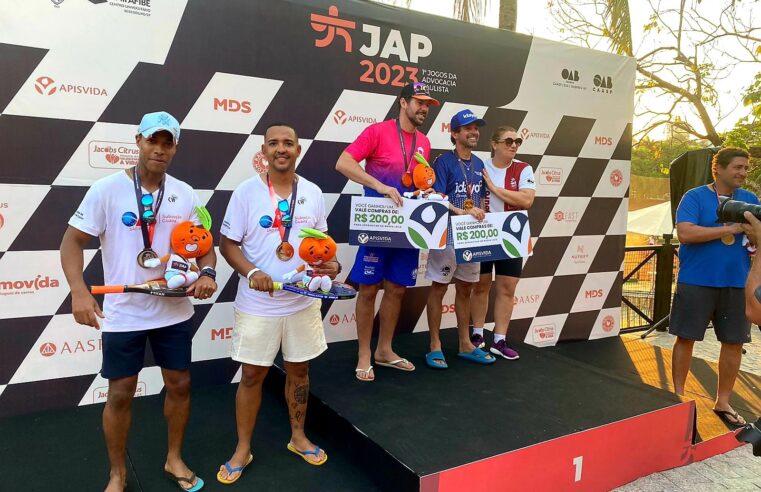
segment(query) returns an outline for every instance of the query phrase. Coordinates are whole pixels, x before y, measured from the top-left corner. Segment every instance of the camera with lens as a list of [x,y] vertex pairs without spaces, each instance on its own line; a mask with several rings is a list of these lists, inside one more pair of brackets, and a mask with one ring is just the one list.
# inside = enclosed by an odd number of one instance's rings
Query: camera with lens
[[761,221],[761,205],[752,204],[740,201],[728,199],[724,198],[721,202],[716,211],[718,223],[748,223],[743,214],[745,211],[749,211],[757,218]]

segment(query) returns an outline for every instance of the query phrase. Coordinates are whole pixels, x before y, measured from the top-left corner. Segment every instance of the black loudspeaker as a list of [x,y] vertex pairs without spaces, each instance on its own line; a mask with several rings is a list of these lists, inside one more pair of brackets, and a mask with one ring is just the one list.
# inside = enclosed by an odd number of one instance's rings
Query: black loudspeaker
[[670,187],[672,222],[675,222],[675,216],[677,208],[682,197],[688,190],[700,186],[713,182],[713,176],[711,170],[711,161],[714,155],[718,152],[719,148],[713,147],[710,148],[688,151],[678,157],[670,163],[669,178],[670,176]]
[[761,424],[761,418],[754,424],[746,424],[736,435],[736,439],[739,441],[751,444],[754,456],[761,456],[761,430],[758,429]]

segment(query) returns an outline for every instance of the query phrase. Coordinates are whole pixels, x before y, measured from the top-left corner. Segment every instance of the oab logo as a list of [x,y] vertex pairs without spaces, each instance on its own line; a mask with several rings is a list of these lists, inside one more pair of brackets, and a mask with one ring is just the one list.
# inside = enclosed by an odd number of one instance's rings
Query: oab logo
[[579,81],[579,75],[577,70],[570,69],[564,68],[561,72],[561,76],[565,81],[570,83],[574,83]]
[[358,242],[361,244],[366,244],[369,240],[369,235],[365,233],[360,233],[357,238]]
[[465,250],[462,254],[463,260],[465,260],[467,262],[472,260],[473,256],[472,252],[469,250]]
[[339,109],[333,114],[333,119],[334,123],[341,125],[345,124],[347,120],[347,116],[345,112],[344,111]]
[[596,74],[593,79],[594,88],[592,90],[593,92],[604,93],[608,94],[612,93],[613,85],[611,76],[605,76]]
[[607,315],[603,318],[602,323],[602,328],[605,332],[609,332],[612,331],[615,326],[615,320],[612,315]]
[[35,82],[35,88],[38,93],[44,95],[51,95],[55,93],[57,89],[53,84],[55,83],[55,80],[47,76],[42,76],[37,78]]
[[39,349],[40,353],[43,357],[50,357],[56,354],[57,349],[54,343],[46,342],[41,345]]

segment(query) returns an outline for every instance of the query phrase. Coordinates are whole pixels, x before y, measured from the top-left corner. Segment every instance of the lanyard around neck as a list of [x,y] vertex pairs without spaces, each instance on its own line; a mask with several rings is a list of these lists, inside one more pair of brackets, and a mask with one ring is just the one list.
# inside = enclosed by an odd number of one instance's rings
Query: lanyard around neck
[[165,178],[161,180],[158,196],[155,204],[155,208],[152,207],[154,215],[154,219],[149,225],[143,219],[143,215],[148,209],[142,202],[142,186],[137,166],[133,167],[133,181],[138,210],[139,220],[145,249],[151,249],[155,226],[158,220],[158,212],[163,199],[165,184]]
[[273,225],[278,227],[281,239],[284,242],[288,242],[290,232],[293,222],[295,219],[295,209],[298,183],[298,179],[295,175],[292,188],[291,198],[288,211],[290,215],[290,219],[286,225],[282,219],[282,212],[278,206],[278,201],[275,195],[275,191],[268,173],[267,174],[267,181],[270,198],[275,210],[275,216]]
[[401,127],[400,121],[397,117],[396,124],[400,141],[400,144],[402,153],[405,172],[411,172],[411,161],[415,151],[416,146],[417,130],[414,130],[412,141],[412,154],[408,157],[405,144],[404,142],[403,131]]

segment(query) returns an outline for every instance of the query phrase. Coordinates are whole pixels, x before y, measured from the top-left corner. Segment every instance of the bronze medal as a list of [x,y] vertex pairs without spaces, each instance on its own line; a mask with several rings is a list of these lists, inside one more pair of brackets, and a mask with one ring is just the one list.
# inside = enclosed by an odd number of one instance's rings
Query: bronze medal
[[401,182],[403,186],[408,188],[412,186],[413,184],[413,180],[412,175],[408,172],[406,172],[402,175]]
[[287,261],[294,257],[294,251],[293,247],[289,242],[283,241],[278,246],[276,250],[276,255],[279,260],[283,261]]
[[472,199],[471,198],[467,198],[464,202],[463,209],[467,211],[468,210],[472,209],[474,207],[474,203]]
[[143,268],[150,268],[145,265],[145,261],[152,259],[157,259],[158,255],[151,249],[148,248],[141,250],[137,257],[137,263]]
[[722,243],[728,246],[730,246],[734,244],[735,243],[735,239],[734,235],[730,234],[731,235],[726,235],[721,237],[721,239]]

